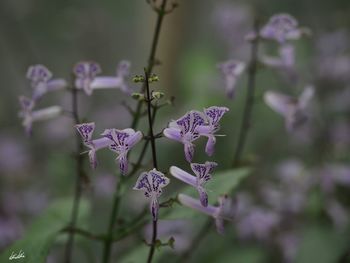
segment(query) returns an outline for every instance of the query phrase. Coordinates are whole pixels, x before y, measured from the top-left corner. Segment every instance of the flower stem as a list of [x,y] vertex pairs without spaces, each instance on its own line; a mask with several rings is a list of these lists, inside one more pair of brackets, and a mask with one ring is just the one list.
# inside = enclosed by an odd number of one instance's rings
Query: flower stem
[[[166,8],[167,0],[163,0],[159,11],[157,12],[158,14],[156,23],[150,52],[148,60],[147,72],[151,75],[153,68],[156,63],[156,56],[155,58],[157,47],[159,42],[159,38],[162,24],[164,16],[166,15],[165,8]],[[142,106],[143,102],[139,101],[137,104],[136,109],[132,123],[131,128],[135,129],[137,127],[141,114]],[[141,89],[141,93],[143,93],[146,87],[144,82]]]
[[[155,56],[159,40],[159,38],[162,22],[165,14],[165,9],[167,0],[163,0],[160,11],[158,11],[158,15],[154,33],[152,42],[151,49],[148,61],[147,72],[152,72],[153,68],[155,64]],[[117,217],[119,202],[120,204],[121,194],[116,193],[113,205],[110,219],[110,223],[108,228],[108,235],[111,238],[107,238],[104,249],[103,258],[103,262],[107,263],[109,260],[112,243],[112,238],[111,233],[113,229],[114,223],[111,223]],[[143,102],[139,101],[137,104],[131,126],[132,129],[136,129],[136,128],[141,117],[142,106]],[[129,179],[132,175],[136,173],[140,167],[148,146],[148,139],[145,143],[137,162],[132,171],[128,177]],[[146,86],[144,82],[140,92],[144,92]],[[118,184],[122,185],[122,181]],[[155,109],[154,114],[155,116]]]
[[242,152],[243,152],[247,137],[250,126],[251,118],[251,114],[254,102],[255,82],[257,69],[258,55],[259,35],[258,37],[259,27],[257,18],[254,23],[254,30],[256,37],[251,43],[251,55],[249,63],[248,72],[247,94],[245,103],[244,108],[242,120],[239,133],[237,145],[235,151],[232,165],[234,166],[238,165],[241,159]]
[[123,178],[122,176],[120,180],[120,181],[116,183],[116,190],[114,194],[114,198],[113,203],[112,210],[110,218],[105,241],[104,240],[103,258],[102,262],[104,263],[108,263],[110,259],[112,240],[113,242],[113,231],[115,224],[119,208],[119,205],[122,193],[121,194],[121,189]]
[[[149,130],[150,140],[151,144],[152,152],[153,167],[158,170],[157,156],[156,151],[155,138],[153,130],[154,117],[153,119],[151,109],[152,108],[151,101],[151,96],[149,86],[149,81],[148,76],[149,78],[149,73],[145,67],[145,82],[146,88],[147,108],[148,116]],[[157,219],[153,219],[152,241],[147,261],[147,263],[151,263],[152,261],[155,249],[157,236]]]
[[[84,177],[83,164],[83,156],[79,153],[83,151],[83,146],[81,142],[79,134],[76,134],[77,147],[77,151],[75,156],[76,162],[76,175],[75,190],[72,210],[71,213],[71,217],[69,225],[70,228],[75,228],[78,216],[79,210],[79,206],[82,193],[82,178]],[[65,250],[64,263],[70,263],[72,255],[74,242],[74,238],[75,232],[72,231],[68,233],[68,239],[66,245]],[[79,124],[80,120],[78,110],[78,97],[77,90],[73,84],[72,91],[72,111],[75,124]]]

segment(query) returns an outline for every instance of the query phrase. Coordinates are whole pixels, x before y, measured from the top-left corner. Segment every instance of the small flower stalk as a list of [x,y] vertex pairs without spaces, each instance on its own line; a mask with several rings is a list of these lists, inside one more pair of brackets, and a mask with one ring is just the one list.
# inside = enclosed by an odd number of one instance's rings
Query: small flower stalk
[[158,217],[159,205],[158,199],[162,193],[162,188],[163,188],[168,185],[170,181],[169,178],[165,177],[163,173],[160,172],[155,169],[154,169],[147,172],[143,172],[139,177],[133,189],[135,190],[139,190],[144,191],[144,195],[148,198],[150,199],[150,211],[152,215],[153,221],[157,221]]
[[227,195],[220,196],[218,200],[218,206],[209,205],[205,207],[201,203],[200,201],[189,196],[184,194],[179,194],[178,197],[179,202],[183,205],[190,208],[210,216],[215,219],[216,229],[219,234],[225,234],[224,225],[224,220],[233,221],[237,208],[236,200],[232,199]]
[[75,85],[78,89],[82,89],[86,94],[86,95],[91,96],[94,90],[103,89],[109,89],[118,88],[122,91],[127,94],[131,94],[131,91],[129,87],[126,82],[127,77],[129,76],[130,68],[130,62],[126,61],[121,61],[117,67],[115,76],[96,76],[102,72],[100,65],[98,63],[85,61],[79,63],[75,66],[73,71],[76,77]]
[[213,154],[216,141],[215,134],[219,129],[219,122],[222,117],[229,109],[225,107],[218,107],[214,106],[204,109],[204,113],[197,111],[191,111],[187,113],[179,119],[169,123],[168,128],[165,129],[163,133],[167,138],[180,142],[184,145],[184,149],[185,157],[188,162],[192,161],[194,154],[194,146],[193,142],[202,136],[208,137],[208,141],[206,147],[206,152],[209,156]]
[[199,194],[200,200],[202,206],[207,207],[208,205],[208,195],[204,187],[204,186],[207,182],[211,180],[211,174],[216,166],[217,166],[217,163],[213,162],[208,162],[208,161],[203,164],[193,163],[191,164],[191,168],[195,175],[196,176],[194,176],[179,168],[175,166],[170,167],[170,173],[176,178],[196,188]]

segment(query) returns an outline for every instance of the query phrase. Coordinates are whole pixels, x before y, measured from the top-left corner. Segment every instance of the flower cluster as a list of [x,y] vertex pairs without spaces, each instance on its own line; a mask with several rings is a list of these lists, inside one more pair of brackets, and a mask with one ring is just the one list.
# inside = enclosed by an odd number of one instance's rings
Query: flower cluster
[[[20,96],[19,100],[21,108],[19,115],[23,120],[21,124],[25,127],[25,131],[29,136],[32,132],[32,126],[33,122],[46,120],[54,118],[62,114],[64,110],[59,106],[53,106],[38,110],[33,110],[45,94],[54,91],[62,90],[68,87],[68,82],[62,78],[53,78],[53,74],[48,68],[40,64],[36,65],[33,65],[28,68],[26,76],[30,81],[30,85],[33,91],[31,98]],[[115,76],[105,76],[97,77],[96,75],[102,71],[98,63],[92,62],[80,62],[74,67],[73,71],[76,77],[75,82],[75,88],[84,90],[87,95],[91,95],[94,89],[113,88],[118,88],[129,95],[131,91],[126,81],[129,74],[130,66],[130,62],[126,61],[122,61],[118,64]],[[90,160],[93,160],[92,153],[90,150],[91,156]]]
[[218,163],[206,161],[204,164],[196,163],[191,163],[194,155],[194,146],[193,142],[202,136],[207,137],[207,141],[205,151],[210,156],[214,153],[214,149],[216,141],[215,134],[220,128],[219,122],[223,116],[229,109],[224,107],[211,106],[213,107],[205,108],[203,112],[195,111],[191,111],[187,113],[182,117],[169,123],[169,127],[165,129],[163,133],[167,138],[181,142],[184,146],[185,158],[190,164],[190,166],[195,176],[194,176],[175,166],[170,167],[170,173],[176,178],[193,187],[195,187],[199,195],[199,201],[181,193],[178,197],[179,202],[184,205],[204,213],[212,216],[216,219],[218,232],[223,234],[223,219],[226,218],[232,219],[232,208],[231,202],[233,201],[226,196],[219,199],[219,207],[215,207],[208,204],[208,195],[204,185],[213,178],[211,175]]

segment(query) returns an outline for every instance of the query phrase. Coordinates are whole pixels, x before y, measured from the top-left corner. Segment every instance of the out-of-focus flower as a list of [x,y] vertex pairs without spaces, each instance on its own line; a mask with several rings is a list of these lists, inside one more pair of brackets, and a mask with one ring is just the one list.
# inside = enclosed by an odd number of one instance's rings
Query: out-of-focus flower
[[113,129],[107,129],[101,134],[106,138],[110,139],[109,149],[117,153],[119,155],[116,159],[119,163],[119,167],[122,174],[125,175],[128,171],[128,163],[127,156],[129,151],[133,147],[141,140],[143,136],[140,131],[134,132],[136,131],[132,129],[128,128],[123,130]]
[[38,110],[34,111],[33,110],[33,109],[35,105],[34,101],[26,97],[23,96],[19,97],[19,98],[21,109],[22,109],[19,114],[20,117],[23,118],[22,125],[24,126],[26,134],[31,136],[32,130],[32,126],[33,122],[39,121],[43,121],[51,119],[56,117],[62,114],[62,108],[58,106],[53,106]]
[[86,62],[80,62],[76,64],[73,70],[73,71],[76,76],[75,86],[79,89],[83,89],[86,94],[90,96],[91,95],[92,95],[93,90],[91,85],[95,78],[96,78],[97,74],[101,73],[101,68],[99,64],[94,62],[88,62],[84,61]]
[[255,238],[258,240],[266,240],[270,235],[273,229],[278,226],[281,219],[277,213],[259,207],[255,207],[248,211],[248,213],[244,215],[239,217],[236,224],[238,235],[242,238],[246,239],[247,238]]
[[233,99],[235,95],[235,91],[238,79],[245,69],[246,67],[245,63],[240,61],[234,60],[229,60],[227,61],[222,63],[218,65],[219,68],[223,74],[225,78],[225,85],[226,95],[231,99]]
[[349,50],[350,36],[348,31],[344,29],[340,29],[333,32],[322,33],[316,41],[316,54],[315,67],[320,78],[334,81],[348,83],[350,79],[349,75],[350,67],[350,54],[349,56],[350,48]]
[[91,123],[84,123],[76,125],[75,126],[75,127],[81,136],[83,140],[84,145],[91,149],[88,152],[90,164],[94,170],[97,166],[98,161],[97,163],[96,151],[107,147],[110,146],[111,142],[108,138],[104,137],[97,139],[92,140],[92,135],[94,131],[95,127],[95,123],[93,122]]
[[244,37],[247,31],[249,31],[251,27],[252,13],[248,5],[242,3],[230,2],[225,2],[221,3],[219,2],[214,6],[213,17],[213,22],[218,31],[219,35],[228,46],[230,54],[235,54],[241,59],[248,59],[249,53],[249,45],[246,44]]
[[22,139],[19,138],[13,134],[9,135],[5,134],[0,134],[0,165],[3,175],[7,175],[11,178],[15,178],[15,176],[23,176],[27,175],[25,172],[28,166],[31,162],[32,155],[28,151],[25,146]]
[[209,205],[205,207],[202,205],[200,201],[189,196],[184,194],[179,194],[178,197],[179,202],[183,205],[193,209],[199,211],[212,217],[215,219],[216,227],[219,234],[224,234],[224,220],[233,221],[236,210],[237,205],[235,200],[225,195],[219,197],[219,205],[215,206]]
[[333,223],[337,228],[341,229],[345,227],[349,221],[349,217],[348,212],[345,208],[341,203],[334,199],[333,199],[326,201],[326,212],[329,216],[333,222]]
[[262,27],[260,31],[260,36],[267,39],[272,39],[278,41],[279,43],[283,43],[288,40],[298,39],[302,36],[304,29],[298,28],[298,23],[296,19],[292,16],[288,14],[278,14],[271,17],[265,26]]
[[298,248],[298,247],[300,243],[300,239],[297,235],[297,234],[293,232],[288,232],[290,233],[284,233],[280,234],[277,238],[277,243],[281,248],[283,254],[284,260],[283,262],[288,263],[296,262],[295,261],[295,257],[297,256]]
[[205,136],[208,138],[205,150],[207,154],[207,155],[211,156],[214,152],[214,147],[216,142],[215,133],[220,129],[220,125],[219,122],[225,113],[229,111],[230,110],[226,107],[221,107],[214,106],[204,109],[204,113],[206,118],[206,125],[200,125],[197,130],[199,131],[201,135]]
[[308,113],[308,107],[312,98],[314,94],[314,90],[313,87],[309,86],[302,93],[299,98],[295,98],[276,92],[271,91],[267,91],[264,96],[265,103],[269,106],[275,111],[280,114],[285,118],[286,129],[290,132],[295,130],[299,127],[303,125],[309,118]]
[[175,121],[169,122],[169,128],[164,129],[164,134],[167,138],[181,142],[184,146],[185,157],[188,162],[191,162],[194,154],[194,147],[193,142],[201,136],[197,130],[198,126],[205,124],[205,117],[203,113],[196,111],[190,111],[182,117]]
[[197,176],[194,176],[179,168],[175,166],[170,167],[170,172],[173,176],[182,181],[196,188],[198,192],[200,197],[200,201],[203,206],[208,206],[208,196],[204,187],[204,186],[211,178],[211,174],[213,170],[217,165],[217,163],[213,162],[205,162],[204,164],[192,163],[191,166],[192,170],[195,174]]
[[321,185],[321,189],[326,193],[330,193],[334,192],[337,185],[340,185],[346,187],[350,187],[350,167],[346,165],[336,164],[329,164],[317,171],[316,170],[316,175],[319,179],[320,185]]
[[144,191],[145,196],[149,198],[150,198],[151,202],[150,203],[150,210],[154,221],[156,221],[158,217],[159,205],[158,199],[160,196],[162,192],[162,188],[168,185],[170,181],[167,177],[165,177],[163,173],[160,172],[155,169],[154,169],[147,172],[143,172],[139,177],[133,189],[136,190],[140,190]]
[[52,79],[52,73],[43,65],[38,64],[38,65],[29,66],[26,76],[30,81],[31,79],[31,87],[34,89],[32,99],[35,101],[39,100],[44,94],[48,92],[62,89],[67,86],[67,82],[63,79],[62,78],[56,79]]
[[277,57],[270,56],[264,55],[260,59],[263,64],[284,74],[290,80],[294,82],[295,82],[297,78],[297,74],[295,68],[295,53],[294,46],[290,44],[284,44],[279,47],[279,56]]
[[126,82],[126,78],[129,74],[130,70],[130,61],[121,61],[117,67],[115,76],[97,76],[97,74],[101,73],[101,68],[97,63],[91,62],[82,62],[77,64],[74,69],[77,79],[75,84],[78,89],[83,89],[87,95],[91,95],[94,90],[99,89],[103,89],[118,88],[129,95],[132,92]]

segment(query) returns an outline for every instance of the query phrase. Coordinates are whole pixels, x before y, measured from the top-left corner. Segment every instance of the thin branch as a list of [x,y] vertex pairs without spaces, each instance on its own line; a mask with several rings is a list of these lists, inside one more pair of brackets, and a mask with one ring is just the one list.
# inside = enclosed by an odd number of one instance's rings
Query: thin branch
[[[83,169],[83,164],[84,156],[78,154],[83,151],[83,146],[79,134],[76,134],[77,149],[75,154],[76,164],[76,175],[75,190],[70,222],[69,227],[71,228],[75,228],[78,216],[79,210],[79,206],[81,198],[82,192],[82,180],[85,175]],[[78,110],[78,96],[76,87],[72,84],[71,94],[72,92],[72,113],[75,123],[79,125],[80,121]],[[72,254],[74,242],[74,232],[69,232],[68,237],[67,244],[66,242],[64,261],[66,263],[70,263],[71,261]]]
[[[147,102],[148,100],[147,107],[148,115],[149,131],[152,153],[153,167],[158,170],[157,155],[156,151],[155,138],[154,134],[153,129],[154,118],[152,118],[151,100],[149,99],[151,98],[149,86],[149,81],[148,76],[149,78],[149,73],[146,68],[145,70],[145,74],[146,92]],[[153,222],[152,241],[147,261],[147,263],[151,263],[152,261],[156,245],[157,233],[157,219],[153,219]]]
[[233,161],[232,165],[235,166],[239,164],[244,147],[246,142],[251,121],[251,114],[254,102],[255,83],[257,68],[258,58],[259,34],[258,35],[259,29],[258,20],[255,20],[254,25],[254,29],[256,37],[251,44],[251,56],[248,69],[248,73],[247,94],[246,101],[244,107],[243,115],[239,133],[237,146],[235,150]]

